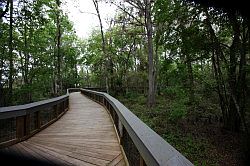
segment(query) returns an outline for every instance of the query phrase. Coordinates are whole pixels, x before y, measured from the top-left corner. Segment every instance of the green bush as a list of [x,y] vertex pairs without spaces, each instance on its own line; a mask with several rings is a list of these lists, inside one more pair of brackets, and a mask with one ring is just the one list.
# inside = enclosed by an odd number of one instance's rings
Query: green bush
[[179,120],[180,119],[184,118],[187,114],[187,108],[186,103],[188,102],[188,98],[185,91],[181,87],[177,86],[173,86],[166,88],[164,92],[166,93],[165,94],[171,98],[172,102],[170,104],[169,120],[173,122],[175,122]]
[[172,103],[170,109],[171,107],[171,110],[169,114],[169,120],[173,122],[177,122],[180,119],[184,118],[187,114],[187,109],[185,103],[185,99],[184,101],[182,100],[178,100],[180,101],[176,101]]

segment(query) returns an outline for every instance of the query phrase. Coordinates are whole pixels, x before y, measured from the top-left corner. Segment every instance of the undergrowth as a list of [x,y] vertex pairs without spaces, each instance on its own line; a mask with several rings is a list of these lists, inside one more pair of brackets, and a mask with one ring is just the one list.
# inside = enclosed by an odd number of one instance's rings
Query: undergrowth
[[218,161],[221,156],[222,155],[218,153],[216,148],[207,137],[198,136],[186,131],[186,126],[190,125],[186,121],[187,117],[187,111],[188,107],[186,103],[187,103],[187,97],[180,93],[180,94],[167,97],[161,96],[157,96],[157,102],[154,108],[150,109],[146,107],[146,102],[147,100],[146,95],[133,93],[128,93],[123,96],[117,96],[117,98],[145,123],[165,139],[169,143],[189,159],[196,165],[220,165]]

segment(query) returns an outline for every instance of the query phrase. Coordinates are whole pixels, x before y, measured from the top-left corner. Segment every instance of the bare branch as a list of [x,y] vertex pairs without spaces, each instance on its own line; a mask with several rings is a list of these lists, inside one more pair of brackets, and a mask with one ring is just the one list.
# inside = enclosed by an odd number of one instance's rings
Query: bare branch
[[118,5],[113,2],[111,2],[111,3],[127,14],[135,20],[142,26],[144,26],[144,23],[143,23],[130,13],[127,11],[125,11],[127,10]]

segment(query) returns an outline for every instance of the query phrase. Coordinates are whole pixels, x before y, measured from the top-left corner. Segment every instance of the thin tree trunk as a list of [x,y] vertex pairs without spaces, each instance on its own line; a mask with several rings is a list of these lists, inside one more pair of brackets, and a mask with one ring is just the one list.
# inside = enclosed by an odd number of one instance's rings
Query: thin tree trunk
[[9,32],[9,64],[10,62],[9,71],[9,96],[8,105],[11,105],[12,104],[13,92],[13,77],[14,73],[13,56],[13,0],[10,0],[10,15]]
[[194,93],[194,82],[193,71],[192,67],[191,58],[189,53],[186,53],[187,63],[186,61],[188,76],[188,81],[189,97],[189,101],[191,106],[193,107],[194,105],[194,99],[195,101],[194,96],[195,98]]
[[24,64],[24,83],[27,88],[26,97],[26,99],[28,103],[32,101],[31,97],[31,93],[29,79],[28,80],[29,66],[29,61],[30,59],[29,54],[27,48],[28,50],[27,34],[27,16],[26,5],[26,1],[24,1],[25,18],[24,19],[24,59],[25,57]]
[[56,55],[56,46],[57,48],[56,43],[56,37],[55,39],[55,44],[53,49],[54,49],[53,64],[52,78],[54,79],[52,80],[53,84],[52,86],[53,92],[53,97],[57,95],[58,91],[57,82],[57,75],[56,77],[57,71],[57,65],[56,58],[57,60]]
[[5,46],[3,45],[2,49],[2,53],[0,59],[0,95],[1,93],[0,98],[0,107],[4,106],[5,105],[4,100],[5,93],[4,95],[3,92],[3,87],[2,83],[3,75],[3,70],[4,58],[5,50]]
[[239,87],[236,96],[239,100],[239,108],[240,112],[242,115],[243,122],[243,127],[245,127],[245,129],[248,133],[248,129],[246,123],[245,117],[246,95],[247,88],[246,79],[246,69],[247,65],[246,62],[247,46],[247,42],[249,42],[250,40],[248,40],[249,30],[250,30],[247,26],[247,23],[248,19],[246,18],[242,18],[244,19],[243,24],[243,30],[242,44],[242,48],[240,52],[240,60],[239,69],[238,82],[237,86]]
[[158,76],[157,78],[159,71],[159,58],[158,51],[160,44],[161,34],[162,24],[157,24],[156,28],[155,29],[156,34],[155,38],[156,42],[155,51],[155,70],[154,74],[155,82],[155,94],[159,94],[160,92],[160,87],[158,90],[157,86],[158,88]]
[[[242,46],[240,26],[239,22],[237,20],[237,14],[233,11],[228,11],[228,17],[233,29],[233,41],[230,47],[229,52],[230,52],[229,67],[227,68],[228,78],[228,86],[225,84],[220,65],[220,57],[223,57],[223,53],[220,47],[220,44],[211,25],[208,12],[206,9],[205,12],[207,17],[206,22],[208,26],[213,44],[213,46],[216,56],[212,55],[212,60],[214,68],[217,83],[217,87],[223,116],[224,127],[229,130],[239,132],[242,124],[244,130],[247,131],[245,120],[245,112],[244,108],[245,102],[244,95],[245,97],[245,88],[244,84],[245,80],[245,75],[244,66],[246,58],[245,56],[246,54]],[[240,59],[239,74],[237,73],[237,69],[238,59]],[[238,79],[237,76],[238,75]]]
[[210,35],[212,43],[213,49],[212,58],[212,62],[214,70],[214,73],[217,84],[217,92],[219,96],[221,109],[222,111],[223,121],[224,127],[228,126],[229,121],[228,116],[228,109],[229,111],[228,104],[228,100],[227,98],[228,94],[227,94],[225,82],[222,74],[220,64],[220,60],[219,58],[223,53],[220,47],[220,44],[216,36],[211,23],[209,14],[206,8],[205,7],[204,11],[206,15],[207,18],[206,18],[205,22],[208,28]]
[[[237,15],[235,11],[228,11],[228,14],[229,20],[232,26],[234,34],[233,35],[233,42],[230,48],[230,62],[229,71],[228,76],[229,74],[230,97],[230,114],[232,114],[231,123],[230,127],[232,131],[240,131],[240,127],[241,123],[243,127],[247,132],[247,129],[245,119],[245,112],[244,107],[245,103],[245,92],[246,90],[244,85],[245,83],[245,79],[246,75],[245,74],[246,52],[244,49],[244,46],[241,39],[241,35],[240,24],[237,19]],[[238,62],[238,59],[240,59],[239,72],[239,74],[237,74],[237,70],[236,70]],[[238,75],[238,79],[237,80],[237,75]]]
[[96,10],[99,21],[101,34],[102,40],[102,48],[103,54],[105,58],[105,82],[107,93],[109,93],[109,83],[108,70],[109,66],[108,68],[109,64],[108,59],[106,52],[106,44],[103,30],[103,26],[100,14],[98,2],[97,0],[92,0]]
[[57,82],[58,90],[59,94],[62,94],[62,79],[61,70],[62,58],[60,48],[61,50],[61,30],[60,13],[60,8],[59,10],[60,4],[60,0],[56,0],[57,6],[56,22],[57,26],[57,54],[56,52],[57,56]]
[[146,6],[145,13],[145,17],[146,17],[145,21],[147,32],[147,37],[148,61],[148,89],[149,87],[148,96],[148,103],[147,103],[150,108],[154,106],[155,104],[155,86],[154,69],[154,64],[153,47],[153,31],[151,15],[151,1],[149,0],[147,0],[145,6]]
[[[187,88],[188,94],[189,104],[191,108],[191,110],[194,109],[195,96],[194,93],[194,79],[192,65],[192,58],[189,51],[188,50],[188,45],[187,43],[189,39],[188,39],[186,34],[182,33],[181,35],[182,45],[182,50],[181,48],[182,56],[179,58],[181,58],[181,62],[185,64],[186,69],[187,73],[186,80],[188,81],[184,82],[184,84]],[[185,33],[186,28],[184,23],[181,23],[181,27]]]

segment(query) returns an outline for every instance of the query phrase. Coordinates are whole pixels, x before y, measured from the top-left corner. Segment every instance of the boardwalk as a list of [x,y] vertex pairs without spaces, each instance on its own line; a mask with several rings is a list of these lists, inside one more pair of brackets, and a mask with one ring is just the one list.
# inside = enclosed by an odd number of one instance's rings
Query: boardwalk
[[94,102],[77,92],[70,94],[70,100],[69,98],[70,106],[69,111],[60,119],[47,128],[37,134],[31,138],[13,146],[1,150],[3,151],[10,152],[17,155],[20,158],[24,159],[28,157],[31,160],[39,160],[54,165],[125,165],[123,157],[113,125],[107,111],[100,105]]

